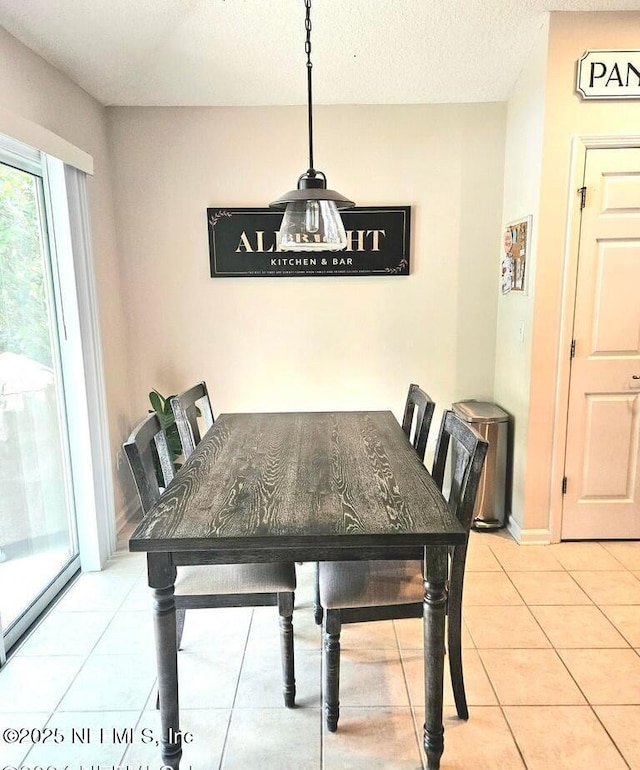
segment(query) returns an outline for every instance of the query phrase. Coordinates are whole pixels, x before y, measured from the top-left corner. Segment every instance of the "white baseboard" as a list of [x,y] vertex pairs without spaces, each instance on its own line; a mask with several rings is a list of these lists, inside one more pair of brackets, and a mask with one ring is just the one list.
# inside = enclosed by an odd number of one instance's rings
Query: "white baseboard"
[[523,529],[520,525],[514,518],[510,516],[507,525],[507,529],[516,542],[522,545],[547,545],[551,543],[551,532],[548,528],[540,529]]
[[135,501],[129,501],[120,509],[116,515],[116,519],[115,523],[116,527],[116,532],[118,535],[133,522],[141,520],[141,510],[139,504]]

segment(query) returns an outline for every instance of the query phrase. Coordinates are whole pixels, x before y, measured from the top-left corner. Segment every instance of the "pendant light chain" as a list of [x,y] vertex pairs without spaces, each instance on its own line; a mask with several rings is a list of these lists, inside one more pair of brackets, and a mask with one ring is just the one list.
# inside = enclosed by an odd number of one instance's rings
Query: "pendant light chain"
[[298,177],[296,189],[291,190],[270,204],[271,209],[285,210],[276,239],[276,244],[279,251],[308,252],[340,251],[348,246],[346,232],[340,214],[340,210],[354,207],[355,203],[334,190],[327,189],[327,179],[325,173],[314,169],[313,130],[313,118],[311,42],[311,8],[312,0],[304,0],[305,16],[305,43],[304,48],[306,55],[307,80],[308,134],[309,169]]
[[305,6],[306,10],[305,23],[306,34],[305,49],[307,56],[307,85],[308,107],[308,125],[309,147],[309,167],[308,172],[309,176],[315,177],[316,173],[314,168],[313,151],[313,126],[312,103],[312,75],[311,48],[311,30],[312,28],[310,15],[311,7],[311,0],[305,0]]

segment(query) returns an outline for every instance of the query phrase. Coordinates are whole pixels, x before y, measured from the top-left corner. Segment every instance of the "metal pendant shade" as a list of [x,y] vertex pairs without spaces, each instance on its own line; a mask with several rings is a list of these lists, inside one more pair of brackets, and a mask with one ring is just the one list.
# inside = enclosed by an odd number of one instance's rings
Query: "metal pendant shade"
[[313,166],[312,73],[310,34],[311,30],[310,12],[312,0],[305,0],[306,13],[305,26],[307,33],[305,47],[307,55],[308,132],[309,138],[309,169],[298,178],[297,189],[288,192],[269,205],[273,209],[284,209],[284,215],[276,240],[277,248],[281,251],[338,251],[347,247],[346,233],[338,210],[354,207],[354,202],[337,192],[326,188],[326,177],[323,172],[315,170]]

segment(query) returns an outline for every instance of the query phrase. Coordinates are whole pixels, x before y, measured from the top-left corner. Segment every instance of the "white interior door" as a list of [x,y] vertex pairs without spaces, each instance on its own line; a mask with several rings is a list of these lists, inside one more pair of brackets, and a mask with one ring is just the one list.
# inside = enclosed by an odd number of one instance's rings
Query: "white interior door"
[[561,539],[589,539],[640,538],[640,148],[615,149],[588,149],[586,157],[584,182],[586,194],[581,226],[573,338],[575,351],[571,366],[565,470],[565,486]]

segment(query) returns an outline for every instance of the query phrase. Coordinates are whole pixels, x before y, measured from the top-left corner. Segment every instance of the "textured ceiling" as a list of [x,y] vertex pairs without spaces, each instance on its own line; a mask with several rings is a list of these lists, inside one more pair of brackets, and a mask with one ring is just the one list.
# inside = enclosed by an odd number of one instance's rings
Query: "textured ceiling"
[[[106,105],[231,105],[300,104],[306,100],[304,0],[0,0],[0,25]],[[640,10],[640,0],[312,0],[314,97],[316,103],[404,103],[506,101],[547,11],[611,11]]]

